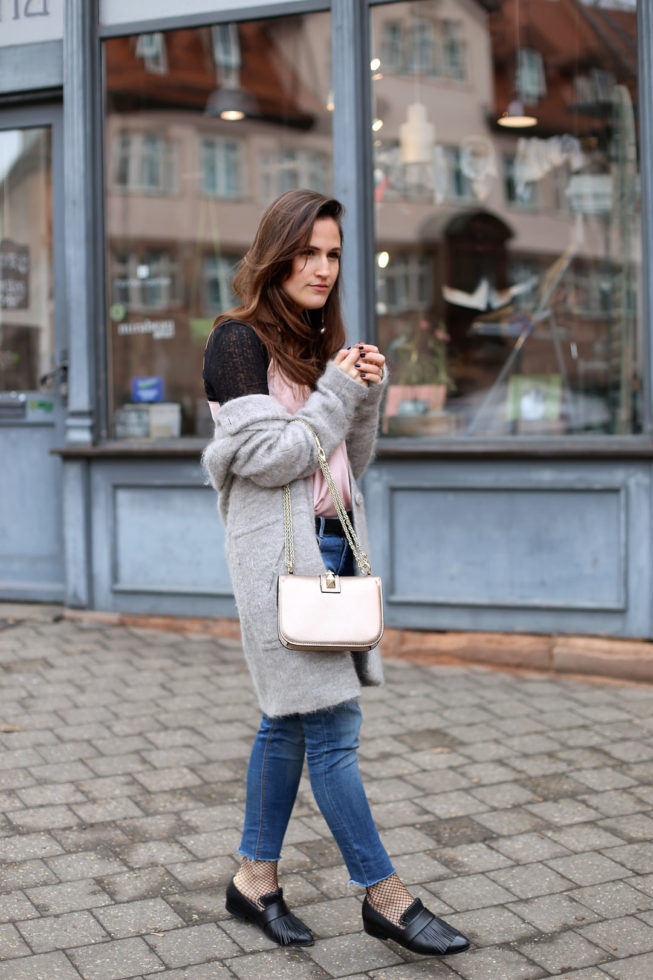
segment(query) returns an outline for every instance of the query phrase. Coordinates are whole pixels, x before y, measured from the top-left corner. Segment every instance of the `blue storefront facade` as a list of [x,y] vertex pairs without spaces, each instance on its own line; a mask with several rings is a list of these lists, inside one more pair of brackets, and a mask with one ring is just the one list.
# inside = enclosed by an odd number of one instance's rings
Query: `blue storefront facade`
[[200,382],[202,351],[214,317],[232,303],[231,276],[267,203],[290,186],[311,186],[346,204],[344,290],[349,337],[378,343],[388,355],[392,380],[381,423],[376,461],[365,479],[375,568],[384,578],[387,624],[401,629],[565,633],[653,638],[653,409],[651,391],[653,0],[599,6],[575,0],[421,0],[417,3],[352,0],[241,3],[162,0],[129,4],[122,0],[19,0],[0,12],[0,553],[0,597],[135,614],[220,617],[236,615],[213,491],[204,485],[198,459],[212,429]]

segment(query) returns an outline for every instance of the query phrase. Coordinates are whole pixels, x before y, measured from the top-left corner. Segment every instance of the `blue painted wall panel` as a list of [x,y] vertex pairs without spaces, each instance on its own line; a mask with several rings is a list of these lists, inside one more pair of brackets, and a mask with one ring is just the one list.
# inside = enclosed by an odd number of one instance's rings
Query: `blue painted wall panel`
[[113,523],[115,536],[114,549],[115,557],[113,587],[124,590],[215,595],[232,593],[224,556],[224,532],[216,511],[215,492],[203,487],[172,486],[166,487],[118,486],[114,487],[114,504]]
[[387,590],[389,601],[406,602],[603,609],[624,609],[625,568],[625,495],[619,488],[582,490],[484,487],[452,488],[396,488],[391,490],[391,589]]

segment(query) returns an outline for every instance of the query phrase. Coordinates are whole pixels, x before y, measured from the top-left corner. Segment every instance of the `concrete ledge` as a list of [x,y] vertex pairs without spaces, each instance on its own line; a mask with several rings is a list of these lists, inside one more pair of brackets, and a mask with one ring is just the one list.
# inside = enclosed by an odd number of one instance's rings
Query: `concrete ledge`
[[[469,632],[422,632],[406,630],[386,629],[381,647],[384,658],[405,660],[414,663],[476,664],[507,670],[523,670],[561,675],[581,675],[625,681],[653,684],[653,642],[613,638]],[[37,619],[59,619],[108,626],[123,626],[208,636],[239,641],[241,636],[237,619],[221,618],[188,618],[138,615],[27,604],[0,603],[0,620],[15,622]]]
[[421,663],[473,663],[506,669],[522,669],[557,674],[582,675],[653,684],[653,642],[596,637],[458,632],[431,633],[388,629],[385,633],[382,643],[383,656]]

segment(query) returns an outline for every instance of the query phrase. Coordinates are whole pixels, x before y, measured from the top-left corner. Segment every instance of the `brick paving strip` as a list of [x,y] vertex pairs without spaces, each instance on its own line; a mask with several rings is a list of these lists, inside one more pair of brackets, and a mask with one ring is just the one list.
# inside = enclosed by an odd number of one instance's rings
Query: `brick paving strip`
[[653,687],[538,675],[508,674],[475,666],[430,665],[387,659],[387,686],[365,692],[361,768],[381,834],[405,882],[431,907],[471,937],[472,951],[446,960],[420,958],[363,934],[360,917],[361,889],[348,888],[346,871],[303,778],[285,849],[281,880],[290,903],[320,938],[306,950],[279,950],[256,930],[229,917],[224,909],[224,887],[236,868],[249,749],[259,720],[238,640],[112,625],[11,616],[0,609],[0,980],[228,980],[363,978],[390,980],[449,977],[467,980],[527,980],[555,976],[576,980],[652,980],[653,960]]

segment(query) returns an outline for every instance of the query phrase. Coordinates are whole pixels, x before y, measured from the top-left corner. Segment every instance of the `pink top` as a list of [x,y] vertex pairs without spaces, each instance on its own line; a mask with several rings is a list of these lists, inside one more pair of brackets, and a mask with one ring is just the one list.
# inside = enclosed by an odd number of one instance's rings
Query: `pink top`
[[[293,416],[305,403],[310,393],[309,388],[293,385],[288,382],[277,369],[271,361],[268,367],[268,392]],[[351,497],[349,479],[349,467],[346,446],[344,440],[334,451],[328,459],[329,467],[346,509],[351,511]],[[313,487],[314,509],[316,516],[336,517],[336,511],[322,471],[318,469],[313,475]],[[209,402],[213,418],[220,406],[217,402]]]

